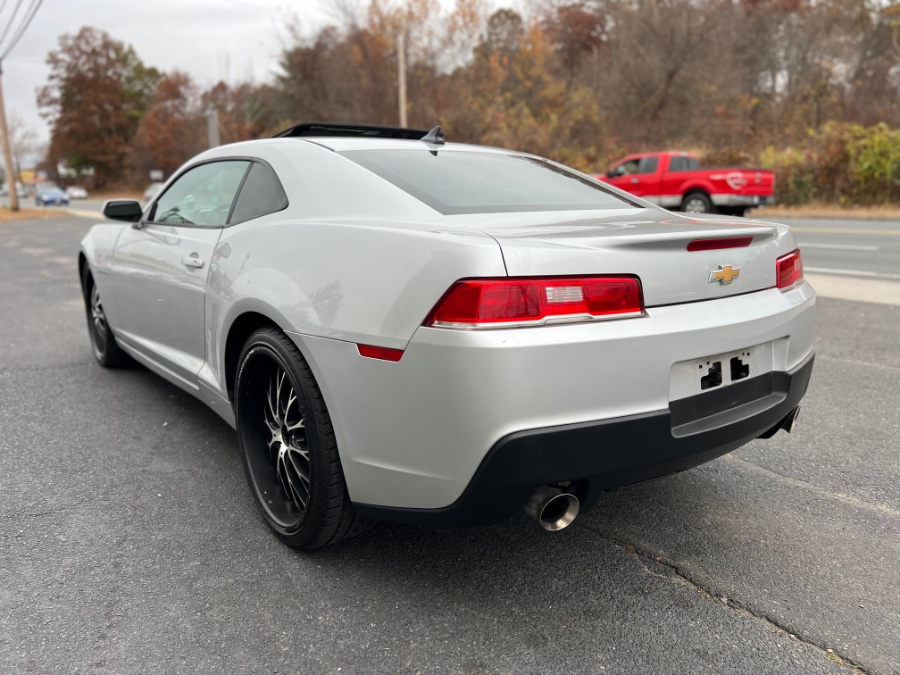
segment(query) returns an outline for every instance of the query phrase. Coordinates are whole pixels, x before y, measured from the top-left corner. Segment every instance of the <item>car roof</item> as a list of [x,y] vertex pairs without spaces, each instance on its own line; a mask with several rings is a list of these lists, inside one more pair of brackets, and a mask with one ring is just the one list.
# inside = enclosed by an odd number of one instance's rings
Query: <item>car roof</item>
[[439,152],[452,151],[488,151],[498,153],[508,154],[509,151],[485,146],[451,143],[436,148],[419,140],[413,140],[382,138],[348,137],[317,137],[313,138],[277,139],[289,143],[303,142],[314,143],[338,152],[371,149],[394,150],[400,149],[407,150],[420,149],[424,151],[435,151]]
[[216,147],[206,151],[190,160],[191,165],[199,160],[239,156],[244,154],[252,155],[258,150],[264,149],[290,152],[290,148],[301,144],[316,145],[337,152],[378,149],[383,150],[414,150],[444,152],[474,152],[533,156],[526,152],[514,152],[506,149],[457,143],[448,143],[437,148],[421,141],[387,138],[314,136],[316,137],[280,137],[245,141]]

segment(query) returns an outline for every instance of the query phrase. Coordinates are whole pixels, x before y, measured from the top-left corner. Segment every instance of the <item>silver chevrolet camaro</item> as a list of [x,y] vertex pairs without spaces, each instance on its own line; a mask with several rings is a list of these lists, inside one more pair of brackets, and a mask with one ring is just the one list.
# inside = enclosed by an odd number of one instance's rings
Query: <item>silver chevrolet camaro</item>
[[441,132],[333,125],[298,125],[272,138],[207,150],[183,166],[146,208],[133,201],[108,201],[103,214],[117,223],[96,224],[82,242],[79,264],[92,350],[101,366],[112,367],[133,359],[205,402],[237,430],[249,489],[267,522],[289,546],[310,550],[355,535],[377,520],[444,525],[484,524],[506,519],[522,508],[549,530],[562,529],[605,492],[689,468],[793,425],[812,370],[815,293],[804,280],[799,250],[788,227],[748,220],[696,218],[670,213],[553,162],[515,151],[444,143]]

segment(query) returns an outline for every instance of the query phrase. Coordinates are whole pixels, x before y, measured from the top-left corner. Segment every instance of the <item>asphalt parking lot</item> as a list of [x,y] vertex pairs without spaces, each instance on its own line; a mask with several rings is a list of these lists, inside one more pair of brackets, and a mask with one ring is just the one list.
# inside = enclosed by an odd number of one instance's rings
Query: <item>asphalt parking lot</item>
[[549,536],[524,516],[486,529],[437,530],[383,524],[362,537],[311,555],[295,553],[268,533],[244,484],[234,432],[204,406],[140,367],[110,372],[93,364],[77,280],[76,245],[92,222],[86,218],[60,218],[0,224],[0,647],[0,673],[133,673],[137,672],[332,673],[900,673],[900,305],[820,298],[816,366],[797,432],[753,444],[697,469],[610,495],[563,533]]

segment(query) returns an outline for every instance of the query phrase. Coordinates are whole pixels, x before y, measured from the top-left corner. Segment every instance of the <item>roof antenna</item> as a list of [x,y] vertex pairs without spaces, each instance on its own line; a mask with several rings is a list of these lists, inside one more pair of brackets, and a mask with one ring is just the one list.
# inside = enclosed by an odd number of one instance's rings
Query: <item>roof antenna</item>
[[440,126],[436,126],[429,131],[427,135],[421,138],[420,141],[435,146],[442,146],[445,144],[443,131],[441,130]]

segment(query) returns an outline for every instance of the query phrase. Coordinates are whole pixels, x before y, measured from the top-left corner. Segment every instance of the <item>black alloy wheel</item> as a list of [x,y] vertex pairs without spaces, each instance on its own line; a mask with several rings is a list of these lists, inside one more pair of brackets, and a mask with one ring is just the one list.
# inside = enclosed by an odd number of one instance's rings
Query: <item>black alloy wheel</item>
[[279,537],[289,546],[301,549],[315,549],[366,531],[372,523],[356,516],[348,495],[330,416],[318,386],[307,363],[294,343],[276,327],[266,327],[253,334],[244,346],[238,365],[234,398],[236,422],[245,472],[251,492],[263,517]]
[[130,358],[119,346],[108,323],[106,313],[97,287],[89,269],[85,267],[82,278],[82,287],[84,296],[89,336],[94,357],[101,366],[108,368],[116,368],[130,363]]

